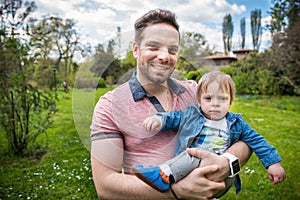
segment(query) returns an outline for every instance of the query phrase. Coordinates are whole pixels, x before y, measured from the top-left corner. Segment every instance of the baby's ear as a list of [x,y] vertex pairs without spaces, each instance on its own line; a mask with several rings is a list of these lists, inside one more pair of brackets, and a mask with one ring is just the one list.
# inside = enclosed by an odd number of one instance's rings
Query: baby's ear
[[197,97],[197,103],[200,108],[201,104],[200,97]]

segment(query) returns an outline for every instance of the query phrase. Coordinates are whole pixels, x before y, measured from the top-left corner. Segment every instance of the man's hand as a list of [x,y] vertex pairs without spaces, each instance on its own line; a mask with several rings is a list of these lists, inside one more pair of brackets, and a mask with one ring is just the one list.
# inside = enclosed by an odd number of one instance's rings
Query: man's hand
[[[211,180],[218,181],[223,180],[230,175],[230,173],[229,162],[227,158],[223,156],[219,156],[213,153],[208,153],[208,151],[206,151],[195,149],[188,149],[188,153],[193,156],[198,157],[203,159],[202,161],[201,159],[200,167],[211,165],[218,165],[219,169],[218,171],[212,173],[206,174],[206,177]],[[228,148],[226,151],[227,152],[232,154],[239,158],[240,165],[241,167],[247,162],[250,157],[252,153],[252,151],[245,142],[239,141],[238,141]]]
[[192,171],[189,175],[175,184],[172,185],[172,188],[178,197],[178,198],[183,199],[209,199],[216,193],[220,190],[224,190],[225,188],[225,183],[223,182],[215,182],[207,179],[206,177],[208,174],[212,174],[218,171],[219,167],[216,165],[209,165],[211,166],[206,166],[201,168],[197,168]]
[[196,157],[201,158],[200,167],[200,168],[203,167],[212,165],[216,165],[218,166],[218,170],[210,173],[208,173],[205,175],[209,180],[216,181],[222,181],[227,177],[228,177],[230,173],[229,162],[227,158],[222,156],[219,156],[216,154],[208,152],[208,151],[191,148],[192,149],[187,149],[187,151],[191,156],[195,156]]

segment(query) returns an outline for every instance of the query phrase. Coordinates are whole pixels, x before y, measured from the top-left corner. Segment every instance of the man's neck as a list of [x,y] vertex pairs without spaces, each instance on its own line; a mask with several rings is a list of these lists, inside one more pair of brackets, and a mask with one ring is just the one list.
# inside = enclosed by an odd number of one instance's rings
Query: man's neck
[[160,83],[149,82],[151,81],[146,80],[137,73],[137,79],[146,92],[151,95],[156,96],[155,94],[159,94],[165,92],[167,89],[168,91],[168,84],[166,80],[165,82],[158,84]]
[[156,96],[165,92],[169,89],[168,88],[167,84],[162,84],[152,83],[148,83],[146,84],[142,84],[143,87],[145,91],[149,94],[153,96]]

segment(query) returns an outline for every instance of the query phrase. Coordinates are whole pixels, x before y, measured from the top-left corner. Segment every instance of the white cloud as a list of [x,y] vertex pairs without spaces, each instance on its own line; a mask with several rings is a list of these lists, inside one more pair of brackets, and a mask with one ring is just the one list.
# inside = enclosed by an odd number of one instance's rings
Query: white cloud
[[[178,21],[182,30],[198,32],[204,35],[208,41],[210,45],[215,47],[219,50],[222,50],[222,30],[221,26],[223,18],[226,13],[230,13],[233,17],[234,20],[236,16],[246,12],[246,7],[243,5],[231,4],[224,0],[175,0],[171,2],[168,0],[161,0],[157,1],[149,0],[142,1],[122,0],[71,0],[36,0],[38,8],[34,16],[40,16],[49,13],[55,13],[64,18],[74,19],[77,23],[78,28],[82,39],[88,41],[95,46],[99,43],[104,43],[116,36],[116,30],[119,25],[122,29],[122,32],[128,32],[133,31],[133,24],[136,19],[149,10],[157,8],[165,8],[174,11],[178,17]],[[235,30],[236,34],[239,34],[239,25],[235,25]]]
[[190,0],[188,4],[185,4],[176,8],[174,8],[181,20],[188,21],[190,21],[198,23],[220,23],[226,13],[231,13],[231,15],[240,14],[240,13],[245,11],[245,6],[237,6],[236,4],[232,5],[231,5],[224,0],[200,0],[202,1],[194,0]]

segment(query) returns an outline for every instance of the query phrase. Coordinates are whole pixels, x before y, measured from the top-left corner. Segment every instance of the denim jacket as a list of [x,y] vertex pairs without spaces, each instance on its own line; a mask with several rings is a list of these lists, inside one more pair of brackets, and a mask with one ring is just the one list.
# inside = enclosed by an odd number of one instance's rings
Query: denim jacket
[[[165,113],[159,113],[162,117],[162,130],[171,130],[178,131],[179,137],[175,149],[175,155],[177,155],[188,148],[195,147],[194,145],[197,141],[195,140],[197,135],[198,135],[203,127],[205,120],[204,116],[202,112],[201,108],[194,104],[195,105],[191,105],[185,110],[174,111]],[[240,114],[228,112],[226,116],[229,133],[229,146],[230,146],[238,141],[243,141],[253,150],[260,160],[265,168],[282,160],[275,148],[268,143],[263,136],[260,135],[245,122]],[[240,184],[238,184],[237,193],[239,192]]]

